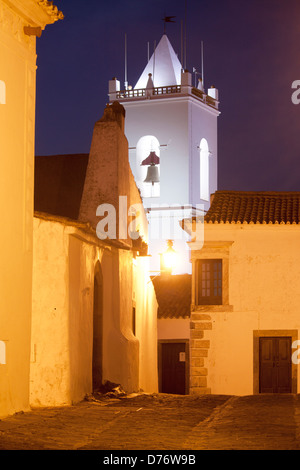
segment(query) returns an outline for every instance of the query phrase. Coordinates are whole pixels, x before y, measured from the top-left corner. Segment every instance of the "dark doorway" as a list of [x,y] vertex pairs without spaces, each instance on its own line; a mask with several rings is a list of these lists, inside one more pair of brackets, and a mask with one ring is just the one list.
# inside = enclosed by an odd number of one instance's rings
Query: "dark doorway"
[[260,393],[292,393],[292,369],[291,356],[292,352],[291,347],[292,341],[292,337],[261,337],[259,340],[259,389]]
[[160,393],[181,394],[186,394],[186,342],[167,342],[160,344],[160,378]]
[[101,266],[99,262],[95,266],[94,285],[94,295],[93,318],[93,346],[92,369],[92,378],[93,392],[97,390],[101,387],[102,383],[102,362],[103,350],[102,352],[103,344],[103,280]]

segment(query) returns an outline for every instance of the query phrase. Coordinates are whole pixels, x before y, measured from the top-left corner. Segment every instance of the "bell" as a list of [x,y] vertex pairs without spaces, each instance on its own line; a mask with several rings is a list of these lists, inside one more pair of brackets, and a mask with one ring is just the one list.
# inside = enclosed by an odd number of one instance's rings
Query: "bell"
[[144,181],[146,183],[152,183],[153,186],[155,184],[153,183],[157,183],[160,181],[159,176],[158,168],[155,164],[151,164],[153,165],[148,166],[147,173],[147,175]]

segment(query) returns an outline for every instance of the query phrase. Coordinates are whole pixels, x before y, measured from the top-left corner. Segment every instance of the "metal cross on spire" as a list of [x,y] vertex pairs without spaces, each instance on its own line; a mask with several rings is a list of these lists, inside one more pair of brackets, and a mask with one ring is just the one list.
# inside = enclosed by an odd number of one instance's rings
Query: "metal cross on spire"
[[164,22],[164,35],[166,32],[166,23],[170,23],[170,22],[174,23],[176,22],[171,19],[176,18],[176,16],[164,16],[164,18],[162,19]]

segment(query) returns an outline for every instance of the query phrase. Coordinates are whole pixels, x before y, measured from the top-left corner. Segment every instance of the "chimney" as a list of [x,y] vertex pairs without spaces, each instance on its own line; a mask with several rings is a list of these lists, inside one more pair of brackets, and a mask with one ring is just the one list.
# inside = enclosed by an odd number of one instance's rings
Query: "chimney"
[[181,75],[181,92],[184,93],[190,93],[192,85],[192,74],[187,71],[189,70],[182,70]]
[[212,87],[208,89],[208,96],[209,96],[216,100],[216,101],[220,101],[219,100],[218,88],[217,90],[214,86],[210,86]]
[[117,80],[115,76],[113,79],[109,81],[109,93],[108,93],[110,101],[115,101],[117,97],[117,92],[121,91],[120,90],[120,81]]
[[123,132],[124,132],[125,110],[123,106],[117,101],[114,101],[111,105],[107,105],[105,109],[102,118],[97,122],[117,122]]
[[130,170],[128,156],[128,142],[124,134],[125,109],[120,103],[115,102],[106,106],[102,118],[95,123],[89,156],[79,215],[79,221],[85,223],[89,223],[95,230],[100,218],[96,214],[97,207],[102,204],[110,204],[116,209],[117,219],[117,234],[118,232],[119,208],[119,196],[130,194],[129,184]]

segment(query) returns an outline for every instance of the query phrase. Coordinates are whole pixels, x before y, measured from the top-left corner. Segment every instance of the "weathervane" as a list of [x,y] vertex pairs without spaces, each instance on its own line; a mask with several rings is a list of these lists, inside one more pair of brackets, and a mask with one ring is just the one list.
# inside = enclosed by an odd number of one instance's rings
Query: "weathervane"
[[164,18],[162,19],[164,22],[164,34],[166,34],[166,23],[169,22],[175,23],[176,22],[171,19],[176,18],[176,16],[164,16]]

